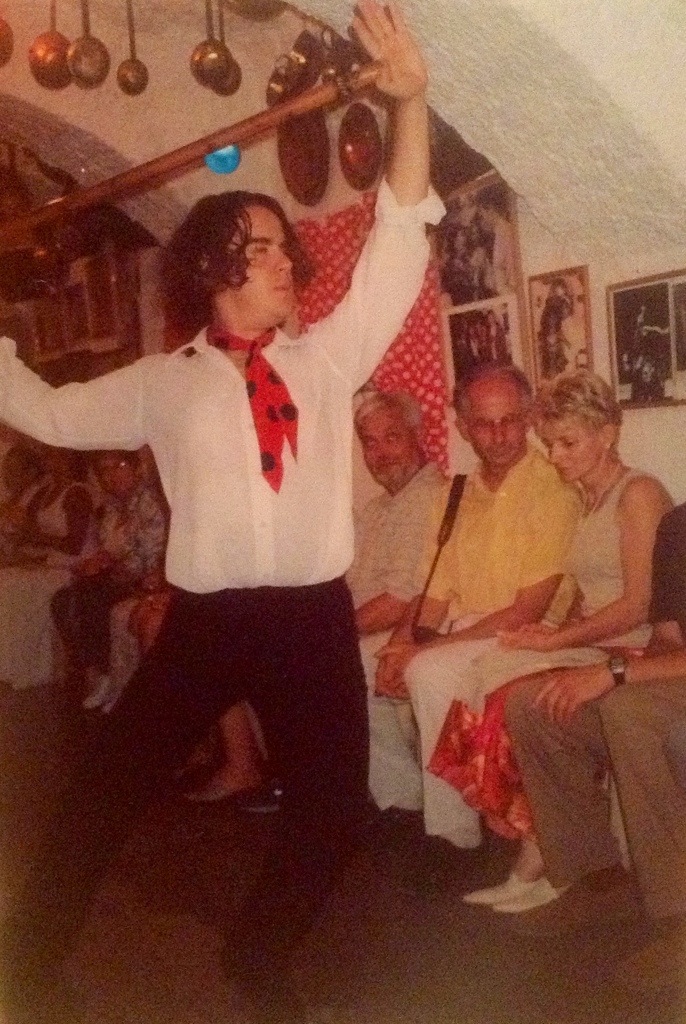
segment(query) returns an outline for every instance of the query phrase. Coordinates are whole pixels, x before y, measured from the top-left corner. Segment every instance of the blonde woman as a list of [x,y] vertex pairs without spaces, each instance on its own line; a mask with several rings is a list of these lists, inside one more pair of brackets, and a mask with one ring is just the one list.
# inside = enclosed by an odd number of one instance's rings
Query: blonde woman
[[582,515],[567,558],[567,579],[573,581],[574,598],[561,624],[544,621],[501,636],[501,649],[480,659],[475,666],[485,681],[501,686],[488,699],[482,722],[466,715],[462,742],[457,743],[452,779],[472,805],[483,811],[490,825],[505,835],[521,837],[519,854],[507,880],[500,885],[465,895],[467,903],[488,905],[499,912],[518,912],[548,902],[559,894],[546,879],[528,808],[508,745],[503,719],[506,689],[523,676],[552,669],[604,661],[612,647],[643,649],[649,638],[648,614],[652,553],[658,522],[673,505],[668,493],[654,477],[626,467],[617,450],[622,413],[609,386],[599,377],[585,370],[557,376],[542,388],[534,405],[534,423],[561,478],[579,488],[582,500]]

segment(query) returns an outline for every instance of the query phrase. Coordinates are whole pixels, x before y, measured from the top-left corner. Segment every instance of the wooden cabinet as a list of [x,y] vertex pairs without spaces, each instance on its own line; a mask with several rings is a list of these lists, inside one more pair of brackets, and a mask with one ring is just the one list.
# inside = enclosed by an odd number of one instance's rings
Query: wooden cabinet
[[74,260],[60,277],[46,283],[39,297],[12,303],[0,298],[0,333],[15,338],[21,358],[45,376],[54,376],[56,368],[51,371],[47,365],[68,355],[99,356],[97,360],[85,359],[100,367],[99,372],[132,361],[140,354],[141,329],[139,307],[140,285],[137,250],[124,251],[108,247],[97,253]]

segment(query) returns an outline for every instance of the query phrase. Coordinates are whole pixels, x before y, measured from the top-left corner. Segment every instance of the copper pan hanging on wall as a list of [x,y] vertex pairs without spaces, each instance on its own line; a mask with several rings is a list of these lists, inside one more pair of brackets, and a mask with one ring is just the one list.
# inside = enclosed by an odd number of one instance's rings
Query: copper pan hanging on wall
[[127,29],[129,38],[129,57],[123,60],[118,66],[116,75],[119,88],[126,94],[132,96],[138,95],[146,89],[149,79],[149,73],[145,64],[138,58],[136,48],[134,12],[132,0],[126,0]]
[[50,25],[49,30],[38,35],[30,46],[28,54],[29,66],[32,74],[38,83],[45,88],[57,90],[64,88],[72,82],[72,75],[68,63],[69,39],[57,30],[57,21],[56,0],[50,0]]
[[57,199],[0,223],[0,241],[5,247],[15,244],[17,238],[24,238],[27,230],[54,223],[76,211],[89,208],[99,203],[116,201],[142,193],[202,165],[205,156],[220,148],[232,145],[245,147],[263,138],[287,120],[324,107],[331,108],[354,93],[373,86],[380,72],[380,64],[373,62],[342,75],[339,80],[332,78],[314,86],[298,97],[219,129],[192,142],[82,189],[77,188]]
[[105,45],[102,41],[91,34],[90,23],[89,0],[81,0],[82,28],[82,36],[73,41],[69,47],[67,54],[67,61],[73,80],[80,88],[89,89],[99,86],[105,81],[109,72],[110,64],[110,55]]
[[[328,131],[323,107],[282,123],[277,129],[277,154],[282,175],[288,190],[298,202],[306,206],[314,206],[322,199],[328,184],[330,160]],[[278,61],[267,88],[267,105],[273,106],[297,96],[315,84],[324,67],[324,45],[318,37],[305,29],[297,38],[290,53]]]
[[328,185],[330,160],[329,149],[329,140],[324,112],[320,109],[305,114],[281,124],[277,130],[277,151],[281,172],[288,190],[298,202],[306,206],[313,206],[320,202]]
[[383,163],[383,142],[376,118],[370,107],[363,103],[355,102],[349,106],[341,122],[338,139],[338,154],[342,172],[347,182],[355,189],[361,191],[369,189],[377,179]]

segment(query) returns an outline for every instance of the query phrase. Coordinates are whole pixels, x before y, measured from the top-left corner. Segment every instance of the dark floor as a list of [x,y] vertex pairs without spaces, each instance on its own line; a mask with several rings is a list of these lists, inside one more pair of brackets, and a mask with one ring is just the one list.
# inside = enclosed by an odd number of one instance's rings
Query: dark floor
[[[655,938],[648,923],[637,913],[552,935],[522,924],[522,915],[501,915],[462,904],[460,893],[503,876],[511,852],[504,844],[493,843],[470,879],[459,875],[449,854],[429,857],[418,832],[407,826],[378,831],[348,868],[328,913],[294,961],[296,981],[311,1010],[312,1024],[548,1024],[683,1024],[686,1020],[686,985],[676,959],[655,958]],[[242,1011],[219,969],[220,921],[236,913],[246,881],[255,870],[274,818],[238,818],[225,805],[193,805],[175,796],[158,803],[141,823],[99,897],[69,968],[85,1012],[87,1024],[242,1024]],[[97,719],[76,711],[61,691],[45,689],[17,692],[0,685],[2,880],[0,915],[17,884],[81,738],[97,727]],[[623,969],[628,956],[639,952],[645,963]]]

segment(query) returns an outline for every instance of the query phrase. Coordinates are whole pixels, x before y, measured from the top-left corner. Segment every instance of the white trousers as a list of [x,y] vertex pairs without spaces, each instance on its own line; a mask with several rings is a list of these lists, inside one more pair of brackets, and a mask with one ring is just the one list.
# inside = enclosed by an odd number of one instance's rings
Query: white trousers
[[421,810],[423,804],[421,772],[419,768],[419,743],[412,707],[409,701],[401,701],[374,696],[375,676],[378,662],[374,654],[389,641],[391,630],[380,633],[364,636],[360,640],[360,648],[367,685],[370,734],[370,759],[369,788],[374,801],[381,810],[391,807],[398,807],[407,810]]
[[[361,639],[362,658],[368,685],[368,699],[370,726],[370,789],[374,800],[381,809],[393,806],[409,809],[423,809],[427,834],[442,836],[459,847],[472,848],[480,843],[481,833],[478,813],[466,805],[457,789],[426,771],[452,700],[460,699],[476,710],[481,710],[486,696],[498,683],[487,681],[470,667],[474,659],[494,649],[497,641],[493,638],[462,642],[422,651],[412,659],[405,673],[410,701],[397,701],[375,696],[373,690],[377,662],[373,655],[387,640],[389,634],[383,633]],[[454,628],[463,628],[477,619],[455,623]]]

